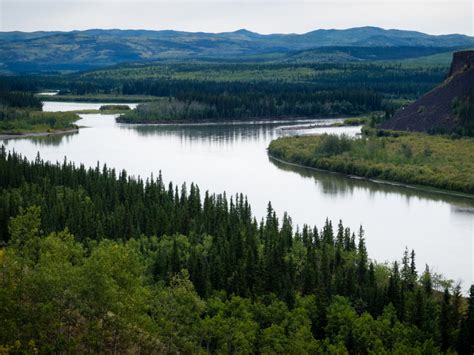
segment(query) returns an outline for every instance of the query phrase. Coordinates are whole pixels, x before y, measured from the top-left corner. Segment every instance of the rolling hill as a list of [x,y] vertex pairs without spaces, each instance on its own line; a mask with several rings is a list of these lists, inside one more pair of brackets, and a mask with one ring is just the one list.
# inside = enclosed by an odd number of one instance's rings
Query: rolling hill
[[263,35],[242,29],[234,32],[216,33],[166,31],[99,29],[65,32],[0,32],[0,72],[26,72],[73,71],[90,69],[128,62],[194,59],[298,61],[302,60],[327,61],[399,59],[418,57],[445,52],[459,48],[474,46],[474,38],[459,34],[435,36],[413,31],[387,30],[375,27],[363,27],[344,30],[318,30],[302,34],[275,34]]

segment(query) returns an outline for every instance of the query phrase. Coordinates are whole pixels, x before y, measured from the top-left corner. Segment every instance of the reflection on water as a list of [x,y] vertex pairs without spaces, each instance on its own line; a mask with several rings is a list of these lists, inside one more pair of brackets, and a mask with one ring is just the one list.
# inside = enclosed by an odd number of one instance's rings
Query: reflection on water
[[[48,112],[63,112],[67,111],[90,110],[98,110],[101,106],[111,104],[109,103],[100,103],[78,102],[69,102],[47,101],[43,101],[43,111]],[[124,103],[120,105],[127,105],[133,109],[138,105],[135,103]]]
[[143,137],[153,138],[154,137],[179,137],[180,141],[192,143],[195,142],[209,141],[220,144],[228,144],[232,145],[238,142],[247,141],[252,141],[271,140],[279,136],[275,129],[280,124],[276,123],[263,123],[254,125],[246,124],[237,124],[227,125],[223,124],[217,125],[168,125],[132,125],[122,124],[118,125],[119,129],[132,131]]
[[321,170],[294,165],[279,161],[269,156],[269,161],[274,165],[280,169],[289,172],[294,172],[304,178],[308,178],[314,181],[315,185],[325,194],[339,195],[345,197],[352,195],[355,189],[359,190],[363,190],[370,196],[380,195],[386,197],[390,194],[396,194],[406,199],[408,205],[411,199],[428,199],[434,201],[440,201],[452,204],[451,208],[454,213],[464,213],[474,215],[474,197],[461,195],[450,194],[443,191],[415,188],[393,184],[374,181],[361,178],[347,176],[343,174],[329,172]]
[[70,142],[73,136],[79,134],[78,130],[65,133],[38,136],[24,137],[17,137],[9,139],[5,139],[2,144],[8,148],[10,142],[10,144],[15,140],[26,140],[36,146],[59,146],[65,143]]
[[470,206],[467,204],[463,206],[452,206],[452,212],[455,213],[464,213],[470,215],[474,215],[474,207]]
[[[473,281],[474,199],[372,182],[285,164],[269,159],[266,150],[271,140],[284,135],[331,132],[355,135],[360,131],[360,127],[331,128],[313,127],[315,120],[292,123],[278,122],[176,125],[128,125],[115,123],[114,115],[84,114],[78,125],[87,127],[74,134],[7,141],[8,149],[14,149],[33,160],[38,151],[44,159],[61,162],[65,156],[71,161],[93,167],[99,162],[116,169],[125,169],[132,175],[146,177],[161,171],[165,180],[176,184],[195,182],[204,190],[218,193],[226,191],[228,195],[246,193],[258,220],[264,216],[269,200],[280,215],[286,210],[296,224],[321,225],[326,218],[336,221],[342,219],[347,226],[356,229],[361,225],[365,228],[369,254],[380,262],[399,259],[406,246],[417,251],[417,265],[421,270],[426,262],[436,271],[456,280],[461,278],[465,284]],[[50,103],[51,109],[60,110],[75,109],[76,103]],[[288,126],[305,124],[310,126],[303,130],[295,130]]]

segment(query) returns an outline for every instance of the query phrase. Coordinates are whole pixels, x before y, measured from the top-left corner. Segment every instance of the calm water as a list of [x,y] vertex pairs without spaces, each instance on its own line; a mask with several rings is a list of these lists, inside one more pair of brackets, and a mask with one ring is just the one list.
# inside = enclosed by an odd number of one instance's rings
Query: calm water
[[[74,134],[4,141],[8,149],[13,149],[33,159],[39,150],[43,158],[53,161],[67,159],[93,167],[99,162],[120,169],[125,169],[132,175],[147,177],[161,170],[165,181],[197,183],[203,191],[247,194],[256,216],[262,218],[269,200],[281,216],[284,210],[292,216],[294,223],[300,225],[304,223],[321,226],[327,217],[337,223],[339,219],[353,229],[364,226],[370,256],[379,262],[399,260],[406,246],[416,251],[418,269],[422,270],[426,262],[435,270],[455,280],[462,280],[465,288],[473,279],[474,199],[416,190],[411,188],[386,185],[287,165],[268,159],[266,148],[271,140],[282,135],[302,133],[288,128],[292,123],[273,122],[249,124],[207,125],[143,126],[116,124],[113,115],[83,115],[78,124],[87,127]],[[44,110],[97,109],[102,104],[46,102]],[[304,132],[311,133],[330,131],[355,135],[361,128],[311,128]]]

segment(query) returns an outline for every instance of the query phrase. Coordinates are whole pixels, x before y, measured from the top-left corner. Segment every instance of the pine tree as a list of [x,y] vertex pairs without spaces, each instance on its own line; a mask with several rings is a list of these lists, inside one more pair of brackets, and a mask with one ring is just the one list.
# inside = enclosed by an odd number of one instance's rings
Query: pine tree
[[415,257],[415,251],[412,249],[410,257],[410,272],[411,276],[409,286],[410,290],[414,290],[413,289],[417,281],[417,277],[418,277],[416,268]]
[[416,326],[421,329],[423,329],[425,314],[425,302],[423,293],[421,289],[419,288],[418,287],[415,293],[415,300],[413,305],[412,316],[412,323]]
[[447,287],[445,289],[443,297],[443,301],[441,305],[441,310],[439,326],[440,332],[440,340],[441,349],[444,353],[450,348],[451,344],[450,331],[451,333],[451,302],[450,304],[451,296]]
[[474,352],[474,285],[471,285],[470,290],[467,312],[465,316],[462,320],[458,338],[457,347],[459,354],[464,355],[472,355]]
[[432,280],[430,271],[428,265],[426,265],[425,270],[423,274],[421,279],[423,288],[426,295],[431,296],[432,294]]
[[389,279],[389,283],[387,291],[387,297],[389,302],[393,304],[393,305],[397,311],[397,315],[400,316],[401,311],[400,306],[401,301],[400,286],[400,275],[398,265],[399,264],[395,261],[393,265],[391,274]]
[[364,232],[361,226],[359,232],[358,238],[359,236],[358,250],[357,273],[357,277],[359,292],[359,298],[364,296],[365,289],[367,282],[367,272],[368,256],[365,244]]

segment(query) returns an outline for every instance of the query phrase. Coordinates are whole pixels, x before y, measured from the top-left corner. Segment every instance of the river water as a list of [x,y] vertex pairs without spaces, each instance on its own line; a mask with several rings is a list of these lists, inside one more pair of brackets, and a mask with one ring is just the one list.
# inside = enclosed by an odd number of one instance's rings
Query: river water
[[[90,166],[106,163],[110,167],[127,170],[130,175],[157,176],[160,170],[165,181],[197,183],[202,191],[225,192],[229,195],[242,192],[247,196],[257,218],[263,217],[269,200],[280,216],[287,210],[295,225],[307,224],[321,226],[327,217],[337,224],[340,219],[355,231],[361,224],[365,230],[369,256],[379,262],[399,260],[405,248],[415,249],[418,271],[423,270],[426,262],[434,270],[456,281],[462,281],[464,290],[473,281],[474,229],[474,199],[400,186],[394,186],[288,165],[268,158],[266,150],[271,140],[283,135],[330,132],[356,135],[361,127],[329,128],[311,128],[304,130],[292,130],[291,126],[312,123],[308,122],[277,122],[183,125],[136,125],[116,124],[114,115],[86,114],[76,124],[87,127],[74,134],[17,139],[0,142],[32,159],[40,152],[42,158],[52,161],[61,161],[66,157],[72,161]],[[44,111],[61,111],[100,108],[100,103],[45,102]]]

